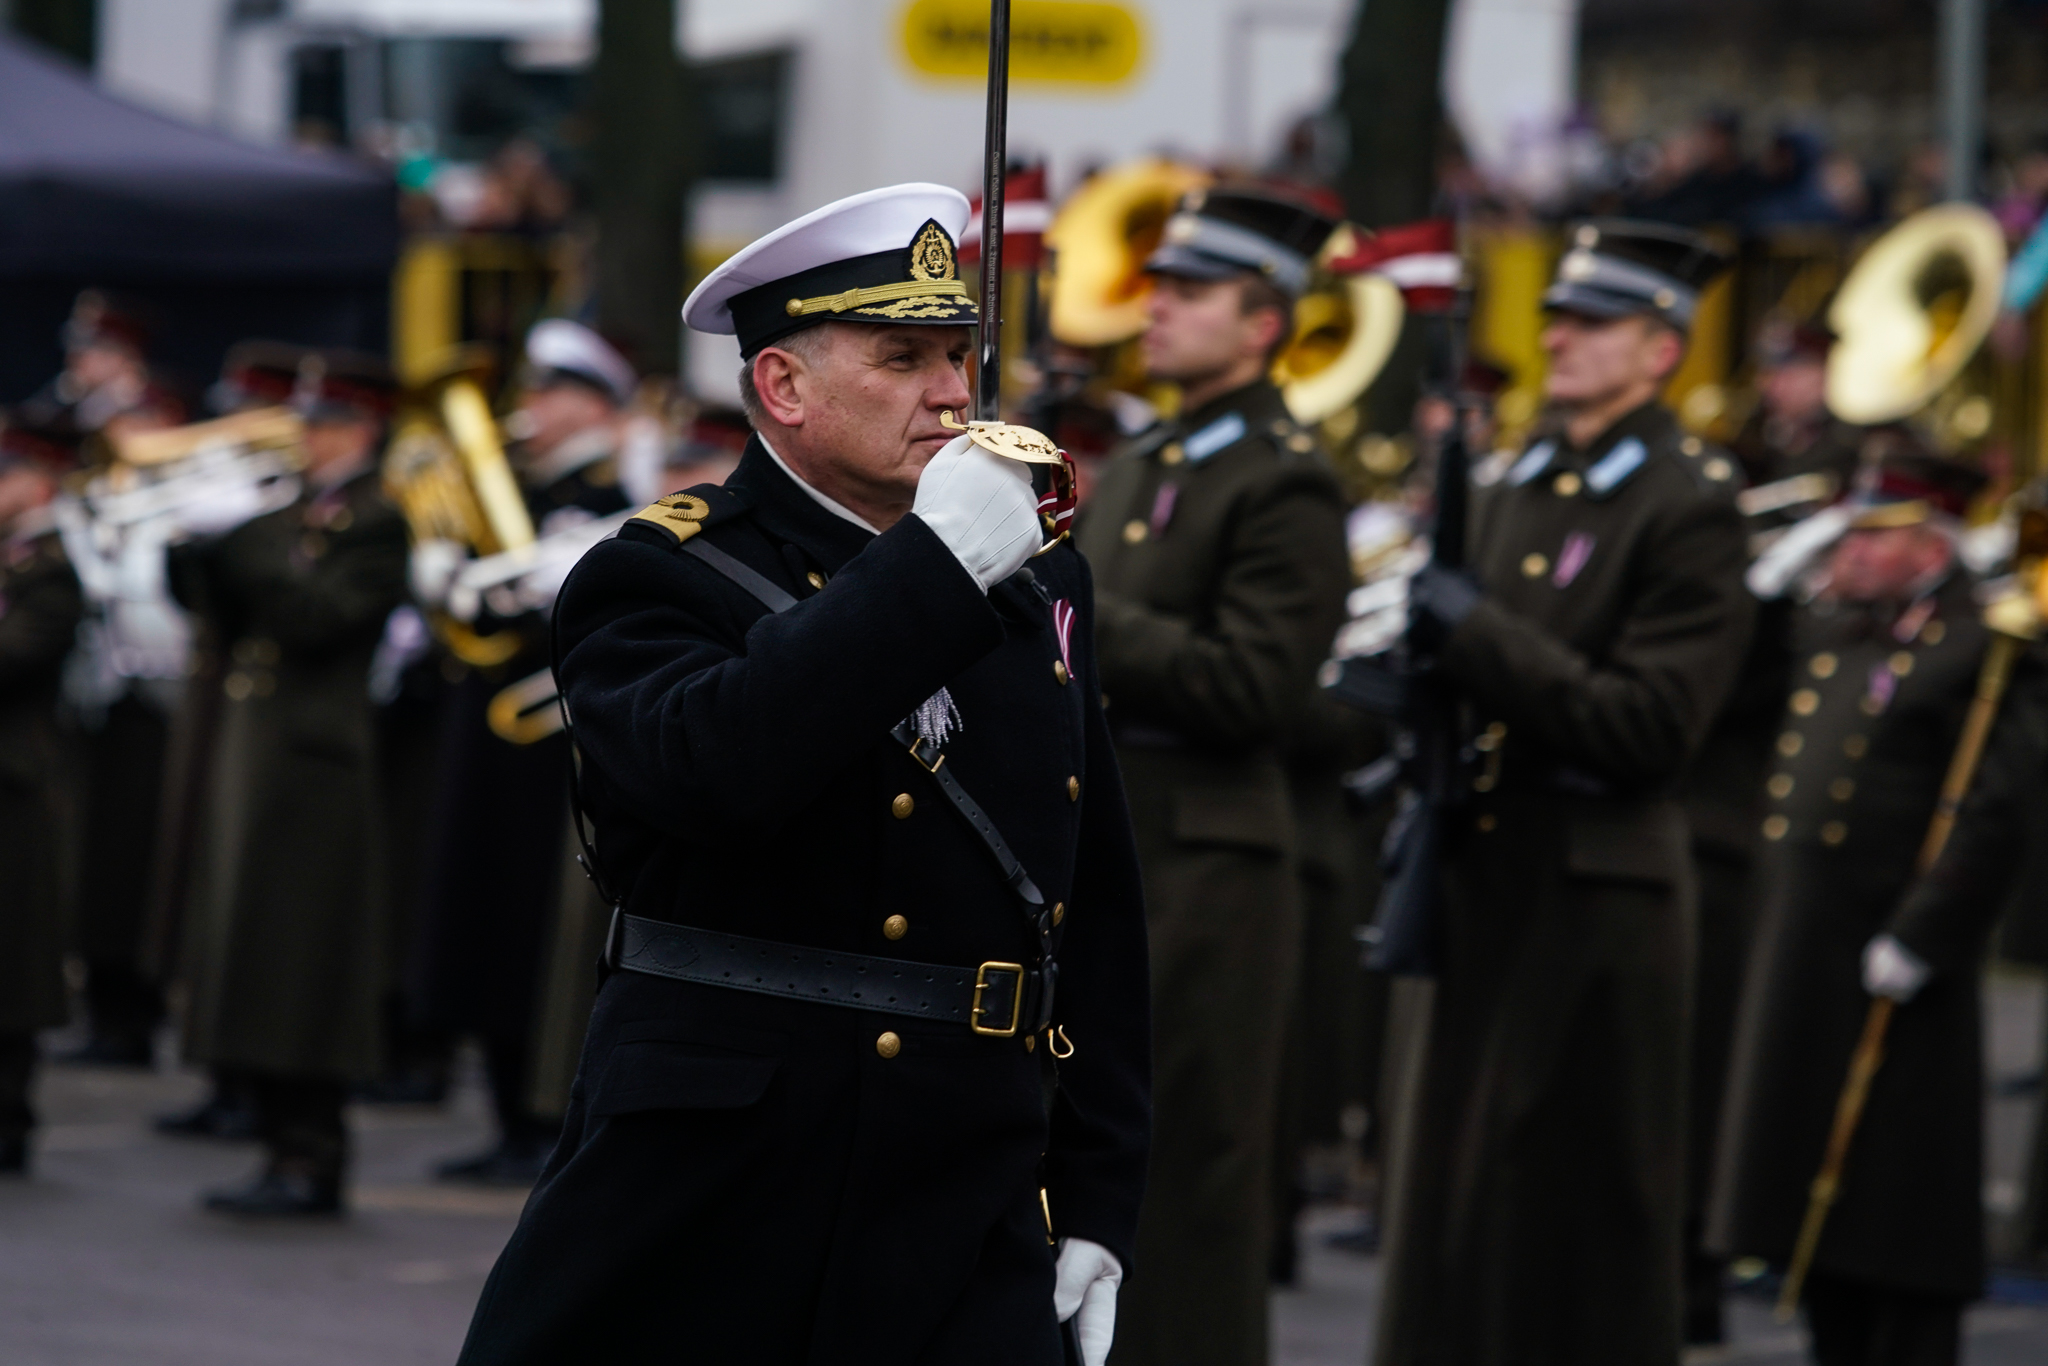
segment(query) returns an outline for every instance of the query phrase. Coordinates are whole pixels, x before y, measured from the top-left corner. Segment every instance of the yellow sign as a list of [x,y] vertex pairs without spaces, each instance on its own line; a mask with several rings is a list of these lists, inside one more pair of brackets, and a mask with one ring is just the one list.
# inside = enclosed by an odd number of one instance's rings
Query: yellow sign
[[[1110,84],[1125,82],[1138,67],[1142,54],[1142,32],[1136,14],[1122,5],[1071,0],[1014,0],[1011,18],[1011,74],[1013,81]],[[936,77],[986,79],[989,7],[985,0],[912,0],[903,10],[902,31],[905,55],[914,70]]]

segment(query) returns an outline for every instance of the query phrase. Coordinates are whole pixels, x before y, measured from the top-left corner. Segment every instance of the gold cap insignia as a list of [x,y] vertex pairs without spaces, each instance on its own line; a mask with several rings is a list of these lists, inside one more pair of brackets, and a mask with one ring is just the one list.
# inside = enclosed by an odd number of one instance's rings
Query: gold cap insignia
[[1592,253],[1582,247],[1567,254],[1561,263],[1559,269],[1559,275],[1567,281],[1582,281],[1590,278],[1597,273],[1597,262]]
[[911,279],[923,282],[956,279],[957,269],[953,244],[935,220],[927,220],[910,247],[909,275]]

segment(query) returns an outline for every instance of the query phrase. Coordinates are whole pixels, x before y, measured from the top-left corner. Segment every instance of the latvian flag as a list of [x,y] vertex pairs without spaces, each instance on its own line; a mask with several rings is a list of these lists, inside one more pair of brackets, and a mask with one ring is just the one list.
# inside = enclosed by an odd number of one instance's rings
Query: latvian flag
[[[1046,197],[1044,166],[1020,168],[1007,176],[1003,220],[1003,262],[1006,269],[1033,269],[1043,265],[1043,235],[1051,220],[1051,207]],[[957,246],[957,256],[963,269],[978,264],[983,231],[980,195],[972,198],[973,212]]]
[[1455,224],[1451,219],[1432,219],[1355,236],[1349,251],[1340,250],[1328,262],[1329,269],[1338,274],[1377,272],[1392,281],[1401,291],[1408,309],[1420,312],[1442,312],[1452,308],[1462,276],[1462,265],[1456,249]]

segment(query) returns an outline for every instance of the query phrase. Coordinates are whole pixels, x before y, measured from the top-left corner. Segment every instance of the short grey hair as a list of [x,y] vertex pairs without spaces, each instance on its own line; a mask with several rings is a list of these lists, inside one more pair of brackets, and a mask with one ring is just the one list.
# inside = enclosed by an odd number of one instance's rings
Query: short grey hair
[[[809,364],[816,364],[827,349],[832,328],[855,325],[826,321],[798,330],[768,345],[793,355]],[[754,368],[761,352],[743,359],[738,379],[742,410],[752,428],[760,432],[766,420],[766,414],[754,382]]]

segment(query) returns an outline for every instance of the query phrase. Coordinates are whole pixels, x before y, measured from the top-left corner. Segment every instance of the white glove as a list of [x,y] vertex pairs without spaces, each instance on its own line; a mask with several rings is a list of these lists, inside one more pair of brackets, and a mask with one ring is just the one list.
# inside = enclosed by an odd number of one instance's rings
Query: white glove
[[1105,1366],[1114,1335],[1116,1296],[1124,1272],[1115,1256],[1099,1244],[1080,1238],[1059,1239],[1053,1309],[1059,1322],[1074,1320],[1084,1366]]
[[468,552],[462,543],[450,539],[434,538],[419,541],[412,546],[409,558],[409,576],[414,597],[429,607],[442,607],[446,604],[457,575],[467,560]]
[[946,545],[985,592],[1021,567],[1042,545],[1036,498],[1027,465],[985,452],[963,434],[943,447],[922,470],[912,510]]
[[1865,947],[1862,962],[1862,979],[1866,991],[1873,996],[1884,996],[1902,1004],[1911,1000],[1932,974],[1932,968],[1889,933],[1875,936]]
[[297,497],[299,485],[296,480],[258,482],[224,479],[188,490],[188,496],[176,507],[175,520],[178,531],[184,537],[206,537],[224,534],[256,518],[289,505]]

